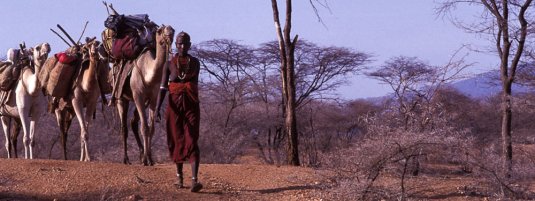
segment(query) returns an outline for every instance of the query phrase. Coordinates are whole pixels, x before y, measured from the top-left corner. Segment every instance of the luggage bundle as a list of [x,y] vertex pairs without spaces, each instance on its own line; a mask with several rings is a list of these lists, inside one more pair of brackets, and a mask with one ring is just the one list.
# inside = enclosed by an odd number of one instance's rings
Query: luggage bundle
[[132,62],[145,50],[154,50],[156,47],[156,34],[158,27],[155,23],[150,20],[148,14],[128,15],[122,15],[117,12],[110,3],[110,6],[105,2],[103,2],[108,12],[108,16],[104,23],[105,28],[102,33],[102,38],[104,49],[107,51],[109,60],[113,65],[111,76],[112,88],[112,94],[111,105],[121,96],[123,88],[130,73],[133,68]]
[[106,28],[102,33],[102,39],[105,49],[114,60],[134,60],[144,48],[154,48],[155,34],[157,27],[155,23],[150,20],[147,14],[131,15],[120,15],[115,13],[108,16],[104,23]]
[[3,61],[1,62],[0,63],[0,90],[3,91],[9,91],[14,85],[18,79],[20,75],[21,70],[15,66],[11,62]]
[[56,54],[45,62],[42,74],[46,77],[42,79],[42,81],[48,94],[54,97],[61,98],[66,97],[72,85],[71,81],[76,74],[80,60],[76,53],[71,52],[75,50],[71,49],[64,52],[61,52]]
[[[17,49],[10,48],[7,53],[7,61],[0,61],[0,91],[8,91],[13,89],[20,76],[22,69],[25,65],[29,65],[29,54],[25,54],[25,49]],[[21,44],[22,48],[26,47]]]

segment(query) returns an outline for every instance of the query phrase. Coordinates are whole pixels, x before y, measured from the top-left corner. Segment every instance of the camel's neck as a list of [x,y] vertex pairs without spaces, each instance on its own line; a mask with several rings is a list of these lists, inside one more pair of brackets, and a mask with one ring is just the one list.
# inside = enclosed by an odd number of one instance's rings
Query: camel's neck
[[95,83],[96,85],[96,76],[95,76],[98,63],[98,59],[93,56],[90,57],[88,69],[85,70],[83,74],[82,85],[82,87],[84,91],[88,91],[93,88],[90,86],[94,86]]
[[154,60],[154,65],[153,65],[155,69],[153,70],[157,70],[160,69],[161,71],[161,68],[165,63],[167,59],[168,51],[168,47],[166,46],[162,46],[158,45],[156,49],[156,56]]
[[32,73],[30,69],[25,69],[23,70],[23,74],[22,81],[26,89],[28,94],[33,95],[34,95],[39,92],[39,90],[41,87],[40,81],[38,79],[38,75],[44,62],[42,59],[34,59],[34,72]]
[[143,73],[145,78],[145,82],[151,82],[155,80],[160,80],[161,78],[161,74],[163,70],[163,66],[164,66],[167,60],[168,50],[167,46],[165,46],[157,45],[156,51],[154,57],[147,58],[147,60],[143,61],[142,59],[141,63],[138,63],[138,66]]
[[44,62],[40,62],[42,61],[36,59],[34,62],[34,76],[37,76],[39,73]]

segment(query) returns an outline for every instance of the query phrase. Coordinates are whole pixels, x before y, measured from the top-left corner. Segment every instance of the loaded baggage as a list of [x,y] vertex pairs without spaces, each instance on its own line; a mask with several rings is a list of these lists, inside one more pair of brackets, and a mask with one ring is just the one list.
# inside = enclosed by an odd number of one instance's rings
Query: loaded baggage
[[[0,61],[0,91],[8,91],[14,88],[20,76],[23,66],[29,64],[29,58],[24,54],[24,50],[11,48],[7,52],[7,57],[6,61]],[[25,47],[22,45],[21,43],[21,47]]]
[[77,71],[77,66],[78,58],[76,55],[63,52],[53,55],[56,61],[53,66],[49,73],[47,82],[46,89],[49,94],[54,97],[61,98],[66,97],[72,85],[69,81],[74,77]]
[[102,39],[105,48],[114,60],[132,60],[136,58],[145,47],[150,49],[154,48],[155,34],[157,27],[155,23],[150,20],[148,14],[126,15],[120,15],[110,6],[113,11],[104,22],[106,28],[102,33]]
[[118,38],[113,41],[113,44],[111,50],[111,54],[115,59],[120,60],[132,60],[136,58],[141,50],[141,46],[139,45],[138,44],[138,37],[132,34],[128,34],[130,35],[127,35],[122,38]]
[[8,91],[12,89],[14,86],[20,75],[21,70],[22,69],[12,64],[14,63],[11,62],[0,62],[0,90],[4,91]]

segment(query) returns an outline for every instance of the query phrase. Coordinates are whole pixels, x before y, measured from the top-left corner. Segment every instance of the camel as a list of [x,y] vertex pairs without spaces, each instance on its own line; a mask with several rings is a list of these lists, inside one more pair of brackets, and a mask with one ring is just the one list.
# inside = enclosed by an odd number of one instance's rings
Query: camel
[[[14,121],[12,119],[10,127],[12,129],[10,130],[11,134],[10,139],[8,138],[6,138],[6,147],[8,151],[8,156],[14,158],[18,158],[18,154],[17,145],[18,140],[17,139],[22,129],[21,126],[20,118],[15,118]],[[8,145],[8,142],[10,140],[12,141],[10,141]]]
[[63,151],[63,158],[67,160],[66,144],[67,142],[67,134],[74,115],[76,116],[81,128],[80,135],[81,150],[80,161],[90,161],[88,146],[88,130],[92,120],[93,114],[95,113],[98,99],[101,94],[101,89],[97,77],[99,69],[104,68],[109,68],[107,63],[100,59],[98,51],[100,46],[100,42],[94,39],[87,39],[86,43],[82,48],[89,60],[88,64],[84,61],[81,65],[81,72],[75,80],[74,87],[71,92],[72,96],[68,106],[55,108],[55,111],[57,122],[60,129],[60,135]]
[[[127,137],[128,133],[127,122],[127,115],[130,101],[134,102],[136,110],[138,114],[133,120],[132,125],[136,126],[138,121],[140,121],[140,132],[143,139],[142,147],[140,147],[141,157],[141,162],[145,165],[153,165],[151,149],[152,138],[154,134],[154,125],[156,113],[156,103],[163,71],[163,67],[167,64],[171,46],[174,35],[174,29],[170,26],[162,25],[156,32],[156,50],[151,50],[141,53],[132,63],[126,65],[134,65],[131,74],[130,79],[121,96],[116,103],[121,125],[121,134],[123,137],[124,156],[123,163],[130,164],[127,152]],[[132,128],[135,134],[137,134],[137,128]],[[148,108],[148,117],[146,110]]]
[[25,66],[22,70],[21,77],[18,82],[15,89],[10,91],[10,98],[1,108],[2,115],[0,118],[2,122],[3,130],[6,137],[6,148],[8,152],[8,158],[12,158],[9,144],[11,139],[9,131],[11,131],[11,121],[19,118],[22,125],[22,129],[24,133],[23,137],[23,141],[26,159],[33,159],[33,152],[35,128],[36,124],[44,112],[46,105],[46,98],[40,89],[42,88],[38,77],[41,68],[46,60],[51,49],[48,43],[43,43],[36,46],[29,51],[32,56],[32,60],[34,64],[32,70],[31,66]]

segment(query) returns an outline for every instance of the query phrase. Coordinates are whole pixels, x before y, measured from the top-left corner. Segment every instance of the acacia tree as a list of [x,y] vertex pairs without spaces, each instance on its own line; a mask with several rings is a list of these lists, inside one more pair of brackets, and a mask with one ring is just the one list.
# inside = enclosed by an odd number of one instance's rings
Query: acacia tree
[[[207,104],[212,105],[223,111],[215,113],[219,117],[210,116],[215,124],[211,126],[219,126],[217,130],[224,136],[228,134],[234,134],[239,130],[244,131],[248,129],[257,136],[267,133],[268,145],[268,161],[273,162],[271,155],[272,150],[278,152],[278,144],[288,138],[281,133],[284,129],[280,120],[273,111],[280,107],[281,95],[276,91],[281,91],[281,87],[277,87],[276,82],[280,61],[276,42],[263,43],[259,48],[255,48],[240,44],[235,41],[222,39],[200,42],[192,51],[199,57],[202,69],[207,72],[207,76],[202,80],[204,90],[209,97]],[[347,80],[348,76],[357,72],[369,61],[369,55],[346,48],[338,47],[321,47],[313,43],[303,40],[295,48],[296,59],[295,64],[297,74],[295,78],[296,86],[296,109],[306,104],[311,100],[323,98],[325,94],[332,92]],[[247,110],[246,115],[252,115],[256,111],[255,106],[263,106],[263,111],[258,113],[262,118],[248,119],[243,117],[244,113],[238,112]],[[237,129],[248,124],[249,128]],[[270,122],[258,122],[260,119],[264,119]],[[246,121],[238,122],[238,118]],[[263,143],[259,148],[264,147]],[[214,112],[214,108],[209,111]]]
[[[309,104],[312,100],[329,99],[334,97],[336,89],[347,81],[350,75],[353,75],[361,70],[369,61],[370,55],[347,48],[331,46],[325,47],[319,46],[306,40],[301,40],[296,44],[294,52],[295,56],[295,93],[296,101],[295,106],[298,114],[303,115],[299,111],[303,106]],[[256,66],[243,72],[250,76],[254,87],[257,88],[258,99],[262,101],[266,107],[274,103],[268,104],[269,101],[278,103],[281,97],[274,94],[276,88],[268,85],[272,83],[272,76],[280,71],[275,71],[281,62],[278,43],[276,41],[263,44],[255,50],[258,62]],[[275,126],[275,131],[274,135],[270,135],[272,142],[282,140],[284,136],[279,135],[282,126]],[[302,121],[297,121],[299,126]],[[277,89],[281,92],[281,86]],[[266,110],[265,114],[269,114]]]
[[411,113],[413,113],[419,105],[422,97],[422,92],[421,92],[428,83],[435,72],[430,66],[414,57],[396,57],[398,58],[393,58],[388,61],[381,67],[375,71],[367,74],[371,77],[389,85],[394,92],[394,96],[397,101],[397,109],[401,119],[402,119],[402,124],[405,130],[408,130],[410,121]]
[[224,39],[215,39],[209,41],[201,42],[191,50],[198,56],[203,70],[209,73],[201,81],[207,96],[208,96],[206,104],[211,108],[205,112],[209,113],[208,120],[213,131],[212,135],[218,139],[217,141],[210,141],[222,154],[223,162],[232,162],[242,149],[243,143],[245,139],[246,125],[244,122],[248,117],[240,114],[245,106],[253,101],[252,94],[250,77],[242,73],[244,69],[251,68],[256,65],[257,60],[254,54],[254,49],[248,46],[239,44],[236,41]]
[[[300,40],[299,43],[292,45],[292,61],[292,79],[293,85],[283,85],[281,89],[283,93],[283,110],[286,123],[288,123],[289,108],[285,94],[291,88],[293,100],[294,115],[296,110],[313,100],[333,97],[335,89],[345,83],[349,75],[353,75],[362,70],[369,61],[370,55],[347,48],[330,46],[328,47],[321,47],[311,42],[304,40]],[[280,55],[280,41],[277,46],[276,42],[264,43],[258,50],[261,56],[272,59],[262,59],[262,61],[277,61],[281,64],[286,63]],[[297,151],[297,146],[293,146],[291,136],[286,129],[289,139],[289,150],[288,163],[293,164],[291,161],[292,150]],[[281,75],[287,79],[288,73],[284,74],[283,68],[281,68]],[[296,134],[294,140],[299,141]],[[283,78],[283,84],[288,83]],[[280,58],[277,60],[273,60],[273,58]],[[288,124],[284,127],[288,129]]]
[[[353,50],[348,48],[331,46],[323,47],[303,39],[296,45],[294,52],[295,56],[295,60],[294,64],[295,68],[296,107],[299,108],[304,105],[313,100],[322,99],[327,99],[335,96],[335,89],[346,83],[348,76],[356,74],[367,67],[364,66],[370,62],[370,55],[365,53]],[[259,49],[260,53],[266,57],[277,58],[278,52],[278,48],[275,42],[263,44]]]
[[355,74],[363,69],[365,65],[369,63],[370,55],[347,48],[330,46],[331,47],[321,47],[302,39],[295,49],[296,59],[295,63],[296,67],[296,96],[297,94],[296,104],[298,108],[312,100],[325,98],[333,92],[335,88],[339,87],[347,81],[346,76]]
[[[278,54],[271,54],[271,46],[262,45],[255,49],[254,54],[256,57],[256,64],[250,68],[244,68],[243,73],[248,77],[251,82],[252,92],[255,102],[259,107],[258,115],[254,120],[254,129],[251,136],[265,162],[272,164],[276,163],[279,164],[283,161],[281,148],[284,146],[283,142],[286,139],[282,129],[282,119],[280,114],[281,105],[281,101],[280,70]],[[278,47],[275,42],[275,47]]]
[[251,68],[256,65],[257,60],[254,54],[254,48],[239,44],[235,41],[224,39],[217,39],[203,42],[196,46],[193,50],[199,58],[203,70],[208,71],[209,77],[202,82],[209,82],[204,86],[223,104],[228,104],[228,108],[227,117],[225,123],[228,127],[228,122],[233,110],[240,106],[252,101],[250,94],[252,93],[249,88],[250,78],[242,73],[244,69]]
[[449,0],[439,5],[438,14],[448,14],[455,9],[458,4],[465,4],[476,5],[484,8],[481,17],[481,21],[468,24],[461,22],[455,22],[462,28],[470,32],[480,34],[487,34],[494,43],[495,50],[500,60],[499,66],[502,91],[502,113],[501,132],[502,144],[503,172],[506,177],[511,177],[513,152],[512,145],[512,86],[514,82],[518,67],[525,50],[525,45],[528,34],[529,24],[527,20],[528,10],[532,4],[532,0]]
[[368,76],[389,85],[393,91],[393,95],[397,102],[395,105],[404,130],[415,129],[423,130],[434,116],[433,111],[434,107],[430,103],[438,90],[445,84],[462,77],[462,71],[473,64],[465,63],[465,56],[455,59],[459,51],[457,51],[446,65],[438,66],[432,66],[422,61],[415,57],[407,57],[405,56],[395,57],[385,62],[385,64],[374,71],[367,73]]

